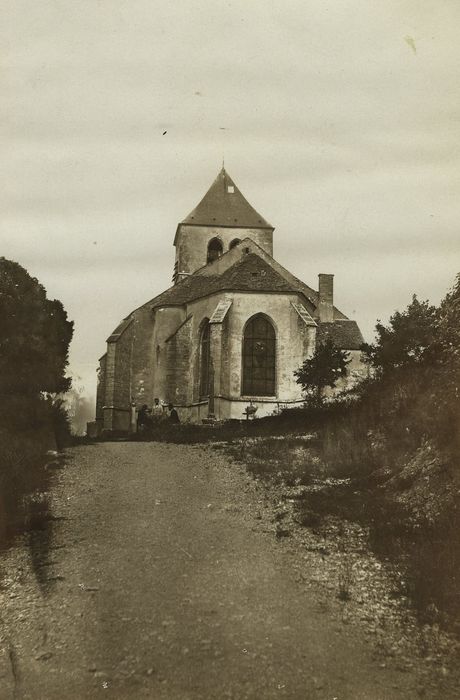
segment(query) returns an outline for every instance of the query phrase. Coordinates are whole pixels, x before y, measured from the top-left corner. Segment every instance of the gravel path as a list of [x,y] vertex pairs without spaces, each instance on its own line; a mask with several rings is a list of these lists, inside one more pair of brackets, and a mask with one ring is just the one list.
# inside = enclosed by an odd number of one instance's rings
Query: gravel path
[[347,625],[323,609],[314,591],[299,578],[292,545],[274,536],[275,527],[255,485],[240,467],[229,463],[224,456],[209,448],[147,443],[114,442],[68,449],[63,470],[57,473],[51,495],[51,514],[45,528],[19,540],[0,562],[5,574],[1,592],[0,699],[65,700],[89,698],[196,700],[291,698],[297,700],[409,700],[423,695],[415,672],[382,667],[360,626]]

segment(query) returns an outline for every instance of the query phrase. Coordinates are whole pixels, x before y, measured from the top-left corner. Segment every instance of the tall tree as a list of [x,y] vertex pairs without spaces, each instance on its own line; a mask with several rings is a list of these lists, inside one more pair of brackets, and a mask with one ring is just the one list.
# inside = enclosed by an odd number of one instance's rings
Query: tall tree
[[455,445],[456,455],[460,447],[460,273],[453,287],[441,303],[439,310],[437,328],[437,364],[430,383],[430,394],[429,401],[431,409],[431,419],[438,434],[447,442],[452,441]]
[[438,309],[425,301],[420,302],[414,294],[412,301],[404,311],[396,311],[390,318],[387,327],[378,321],[376,327],[376,341],[372,344],[364,344],[362,348],[364,358],[373,368],[377,375],[384,375],[395,369],[419,366],[426,361],[435,357],[436,352],[435,345]]
[[441,346],[444,357],[448,356],[452,359],[455,359],[458,365],[460,365],[460,274],[458,274],[453,287],[442,302],[439,311],[438,326]]
[[321,404],[324,398],[324,388],[329,387],[334,388],[338,380],[346,374],[346,369],[349,362],[349,353],[336,347],[329,337],[324,343],[318,345],[312,357],[305,360],[300,368],[294,372],[297,383],[301,385],[306,394],[312,396],[316,403]]
[[33,397],[45,393],[53,394],[66,391],[70,385],[70,379],[65,377],[69,346],[73,333],[73,322],[69,321],[66,313],[60,301],[47,299],[45,288],[23,268],[19,264],[1,257],[0,262],[0,395],[20,395]]

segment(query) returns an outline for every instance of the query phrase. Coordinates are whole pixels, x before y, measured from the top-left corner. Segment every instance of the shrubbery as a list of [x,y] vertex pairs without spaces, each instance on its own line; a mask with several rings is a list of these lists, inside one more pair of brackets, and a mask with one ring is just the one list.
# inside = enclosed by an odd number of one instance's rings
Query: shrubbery
[[334,388],[339,378],[345,376],[348,362],[350,362],[349,357],[349,353],[335,346],[332,340],[329,337],[325,342],[319,345],[316,349],[312,357],[306,359],[298,370],[294,372],[297,383],[301,385],[307,399],[311,405],[322,405],[324,398],[324,391],[327,387]]
[[457,466],[460,434],[460,277],[438,309],[414,298],[405,311],[394,313],[386,327],[379,322],[376,328],[376,342],[363,346],[363,354],[371,369],[371,377],[355,389],[351,395],[339,397],[335,404],[324,408],[321,423],[324,456],[331,467],[343,471],[366,473],[380,466],[400,467],[427,439],[434,443],[452,467]]
[[331,475],[351,478],[350,485],[332,496],[319,493],[316,500],[310,495],[307,506],[315,511],[336,512],[351,519],[361,519],[369,526],[374,547],[388,554],[403,555],[407,573],[407,592],[425,620],[452,623],[460,619],[457,582],[460,575],[460,548],[458,544],[460,478],[459,463],[460,441],[460,275],[452,290],[437,308],[414,298],[406,309],[393,315],[386,326],[378,322],[376,329],[376,342],[363,347],[363,354],[371,368],[371,377],[349,394],[339,397],[309,417],[308,423],[317,429],[316,453]]

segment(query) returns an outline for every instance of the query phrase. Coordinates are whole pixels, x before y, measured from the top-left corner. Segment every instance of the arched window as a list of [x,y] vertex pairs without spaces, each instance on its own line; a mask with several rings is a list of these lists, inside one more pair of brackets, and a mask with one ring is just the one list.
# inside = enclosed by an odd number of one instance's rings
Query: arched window
[[250,319],[245,328],[243,340],[243,360],[242,395],[249,396],[276,396],[275,381],[276,355],[276,339],[274,327],[264,315],[258,314]]
[[209,396],[210,384],[210,361],[211,357],[210,352],[210,325],[208,320],[203,322],[200,338],[200,396],[203,397]]
[[208,245],[207,254],[207,263],[212,262],[217,259],[221,256],[223,252],[223,248],[222,243],[218,238],[212,238]]
[[230,250],[240,243],[241,241],[240,239],[236,238],[232,240],[229,246],[229,250]]

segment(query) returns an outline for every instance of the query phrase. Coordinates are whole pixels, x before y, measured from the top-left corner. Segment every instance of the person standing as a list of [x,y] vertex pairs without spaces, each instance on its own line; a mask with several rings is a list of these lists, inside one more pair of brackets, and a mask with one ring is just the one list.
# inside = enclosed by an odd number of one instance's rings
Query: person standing
[[180,420],[177,411],[172,403],[168,403],[169,416],[170,422],[176,424],[180,423]]
[[153,417],[158,419],[162,418],[164,414],[163,407],[161,403],[159,398],[154,398],[154,402],[152,410],[152,415]]
[[150,422],[149,417],[149,410],[147,404],[145,404],[138,410],[137,421],[137,426],[138,432],[145,431]]

